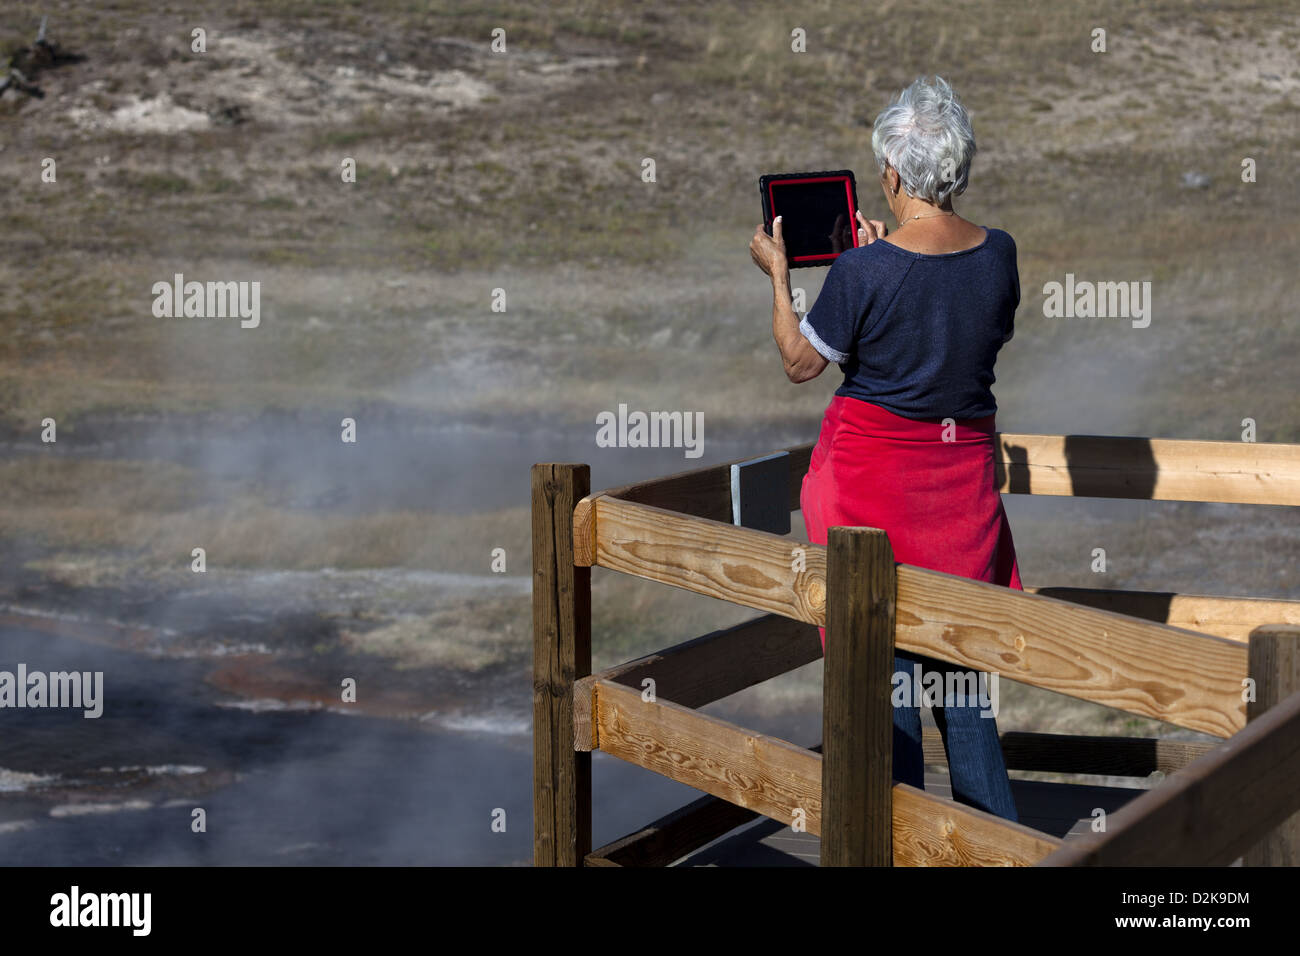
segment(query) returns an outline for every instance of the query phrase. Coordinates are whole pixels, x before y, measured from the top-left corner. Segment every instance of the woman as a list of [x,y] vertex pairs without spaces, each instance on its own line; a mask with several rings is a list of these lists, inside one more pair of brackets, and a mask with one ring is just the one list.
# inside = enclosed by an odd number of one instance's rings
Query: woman
[[[771,277],[774,292],[773,331],[789,379],[798,384],[815,378],[833,361],[845,376],[828,406],[802,489],[801,504],[809,541],[825,545],[829,526],[869,526],[887,530],[896,561],[1021,589],[1013,542],[994,479],[994,363],[1001,345],[1011,338],[1019,291],[1015,244],[1007,232],[975,225],[955,214],[951,200],[964,192],[976,146],[968,114],[944,79],[918,80],[897,95],[875,121],[872,144],[886,201],[899,226],[893,233],[858,211],[857,246],[837,256],[814,305],[801,322],[793,311],[779,218],[769,238],[760,225],[749,247],[755,263]],[[945,742],[954,799],[1012,820],[1018,818],[993,718],[980,716],[979,702],[949,695],[932,710]],[[895,707],[894,778],[922,788],[923,768],[919,706]],[[952,664],[899,652],[895,668],[911,679],[914,665],[946,675]]]

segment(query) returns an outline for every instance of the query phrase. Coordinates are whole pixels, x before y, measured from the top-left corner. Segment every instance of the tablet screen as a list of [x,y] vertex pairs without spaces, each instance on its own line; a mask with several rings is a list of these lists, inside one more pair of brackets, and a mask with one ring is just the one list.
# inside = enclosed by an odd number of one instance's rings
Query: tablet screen
[[766,227],[769,234],[775,215],[782,215],[782,230],[790,267],[830,265],[842,250],[857,246],[854,214],[856,207],[856,191],[852,171],[845,170],[836,172],[768,175],[760,178]]

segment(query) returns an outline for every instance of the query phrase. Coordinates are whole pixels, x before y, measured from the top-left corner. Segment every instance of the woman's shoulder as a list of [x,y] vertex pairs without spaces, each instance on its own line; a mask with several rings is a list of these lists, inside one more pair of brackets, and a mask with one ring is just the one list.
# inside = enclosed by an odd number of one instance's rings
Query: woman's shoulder
[[899,264],[890,255],[888,248],[888,243],[878,240],[861,246],[847,249],[838,254],[832,265],[843,263],[842,268],[853,268],[857,269],[866,268],[870,262],[872,269],[879,270],[883,261],[891,265]]
[[906,261],[900,262],[897,253],[901,252],[906,256],[907,252],[889,242],[878,239],[867,244],[853,248],[847,249],[840,253],[836,261],[843,260],[853,264],[865,264],[875,260],[874,268],[879,268],[881,260],[888,262],[892,265],[904,265]]
[[1006,231],[997,227],[985,226],[985,229],[988,235],[988,242],[991,244],[997,244],[1015,251],[1016,245],[1013,237]]
[[834,261],[831,268],[845,276],[852,276],[854,282],[879,290],[893,289],[902,281],[915,261],[914,257],[891,248],[887,241],[876,241],[841,252]]

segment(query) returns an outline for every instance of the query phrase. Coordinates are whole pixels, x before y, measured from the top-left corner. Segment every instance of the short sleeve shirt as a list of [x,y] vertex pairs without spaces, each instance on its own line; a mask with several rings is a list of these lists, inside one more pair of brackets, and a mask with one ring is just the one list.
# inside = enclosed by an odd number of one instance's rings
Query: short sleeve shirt
[[824,358],[841,366],[845,379],[835,393],[871,402],[909,419],[972,419],[994,414],[997,407],[992,391],[995,359],[1002,345],[1012,337],[1020,293],[1014,239],[1001,229],[987,229],[984,242],[970,249],[939,255],[914,253],[882,240],[841,253],[830,266],[815,304],[800,322],[800,331]]

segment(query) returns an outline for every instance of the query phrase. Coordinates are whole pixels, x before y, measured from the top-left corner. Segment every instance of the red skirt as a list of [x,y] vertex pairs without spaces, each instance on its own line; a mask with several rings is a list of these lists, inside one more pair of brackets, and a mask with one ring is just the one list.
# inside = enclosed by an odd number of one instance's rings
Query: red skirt
[[[802,485],[800,502],[809,542],[825,546],[830,526],[867,526],[886,530],[896,561],[1022,590],[1011,531],[995,482],[995,415],[957,421],[944,442],[945,427],[939,419],[916,420],[902,417],[872,403],[845,396],[834,396],[825,412],[821,432]],[[818,628],[825,648],[825,628]]]

